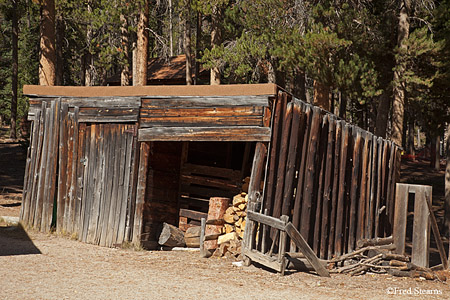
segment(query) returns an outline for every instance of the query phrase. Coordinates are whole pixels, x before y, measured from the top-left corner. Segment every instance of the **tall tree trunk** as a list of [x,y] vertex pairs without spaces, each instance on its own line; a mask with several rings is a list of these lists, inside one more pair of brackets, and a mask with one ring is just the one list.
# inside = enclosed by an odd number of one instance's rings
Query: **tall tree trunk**
[[[393,108],[392,123],[392,141],[398,145],[402,146],[403,121],[404,119],[405,93],[404,81],[402,83],[402,76],[405,70],[402,64],[401,54],[396,57],[396,69],[394,72],[394,82],[393,80],[394,88],[393,92],[394,94]],[[411,6],[411,0],[403,0],[401,3],[398,27],[398,36],[397,45],[400,49],[400,51],[406,51],[407,47],[406,42],[409,36],[409,29],[410,25],[408,19]]]
[[148,0],[144,0],[141,8],[140,9],[138,25],[137,32],[137,78],[137,84],[142,86],[147,84],[148,47],[148,29],[147,31],[148,23],[148,17],[149,11],[148,4]]
[[132,53],[132,84],[133,86],[137,86],[138,84],[138,60],[137,47],[136,43],[133,43],[132,48],[133,48]]
[[[222,43],[221,31],[222,13],[222,9],[219,5],[215,5],[212,9],[212,13],[211,34],[211,49],[217,47]],[[215,66],[210,71],[210,85],[218,85],[221,83],[220,78],[221,76],[220,72],[219,67]]]
[[420,149],[422,147],[420,135],[420,129],[418,126],[417,131],[417,148]]
[[292,92],[295,96],[304,101],[306,101],[306,83],[305,72],[304,72],[300,70],[295,70],[294,73],[293,83],[292,88]]
[[347,105],[347,99],[345,95],[346,94],[340,93],[339,110],[339,117],[345,120],[346,119]]
[[314,88],[314,104],[318,106],[327,111],[330,111],[330,99],[329,95],[330,91],[330,87],[327,85],[315,80],[313,84]]
[[[85,52],[85,77],[84,85],[87,86],[93,86],[94,84],[94,70],[95,72],[94,63],[94,58],[91,52],[90,51],[91,47],[91,43],[93,39],[93,32],[92,25],[88,24],[86,29],[86,33],[87,49]],[[87,9],[90,15],[91,13],[92,15],[92,0],[88,0],[87,5]]]
[[129,75],[130,77],[129,64],[129,58],[128,37],[128,21],[126,16],[122,13],[120,16],[121,26],[121,39],[123,58],[121,74],[121,86],[129,86],[130,84],[130,80]]
[[63,73],[64,75],[63,69],[64,71],[63,64],[63,49],[64,33],[65,35],[64,28],[64,24],[63,17],[61,13],[59,13],[56,18],[56,43],[55,47],[56,51],[56,72],[55,85],[60,86],[64,85],[63,84]]
[[446,150],[446,158],[445,183],[445,189],[444,212],[444,220],[443,225],[444,227],[442,231],[443,235],[448,237],[448,236],[450,232],[450,123],[448,123],[447,126]]
[[170,48],[169,53],[171,57],[174,55],[173,52],[173,7],[172,0],[169,0],[169,38],[169,44]]
[[387,127],[390,107],[390,99],[388,94],[387,91],[383,91],[383,93],[379,96],[379,100],[376,118],[375,131],[375,135],[380,136],[378,137],[386,138]]
[[431,144],[430,155],[431,153],[430,167],[431,167],[438,171],[440,170],[440,136],[438,133],[436,136],[431,138]]
[[415,133],[414,129],[415,123],[414,125],[414,120],[410,117],[408,121],[408,153],[414,157],[415,153],[414,141],[414,137]]
[[55,85],[56,54],[55,51],[55,4],[54,0],[41,0],[40,40],[40,56],[39,75],[39,79],[40,85],[48,85],[52,86]]
[[12,24],[12,32],[11,36],[12,42],[12,87],[11,112],[11,116],[10,120],[11,124],[10,131],[10,139],[17,139],[16,131],[17,111],[18,87],[18,34],[19,30],[18,21],[18,0],[12,0],[12,19],[11,17]]
[[195,72],[194,83],[196,86],[199,82],[200,68],[200,62],[199,64],[200,57],[201,45],[202,25],[202,16],[200,12],[200,11],[197,12],[196,29],[196,36],[195,57]]
[[185,49],[186,65],[186,84],[188,85],[192,85],[193,83],[192,70],[192,64],[191,41],[191,4],[190,0],[187,0],[185,6],[186,4],[185,11],[185,19],[184,26],[185,24],[184,33],[184,45]]

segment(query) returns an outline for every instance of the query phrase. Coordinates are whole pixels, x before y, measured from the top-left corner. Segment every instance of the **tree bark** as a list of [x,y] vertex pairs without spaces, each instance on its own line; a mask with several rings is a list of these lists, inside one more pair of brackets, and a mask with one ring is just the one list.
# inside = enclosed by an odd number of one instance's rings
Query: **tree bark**
[[148,17],[149,11],[148,4],[148,0],[144,0],[142,5],[143,5],[140,9],[137,31],[137,85],[143,86],[147,84],[147,80],[148,50],[148,29],[147,31],[148,23]]
[[60,86],[64,85],[63,84],[63,73],[64,75],[63,69],[64,71],[63,64],[63,52],[64,30],[64,26],[63,17],[61,13],[60,12],[56,18],[56,42],[55,46],[56,52],[56,72],[55,85]]
[[[211,48],[213,49],[219,46],[222,41],[221,32],[222,13],[222,9],[219,5],[215,5],[212,9],[212,13],[211,34]],[[214,66],[210,71],[210,85],[219,85],[221,82],[220,76],[221,77],[220,71],[218,66]]]
[[200,62],[199,64],[200,57],[201,45],[202,25],[202,16],[200,12],[200,11],[197,12],[196,29],[196,36],[195,57],[195,70],[194,83],[196,86],[199,82],[200,68]]
[[347,99],[345,95],[342,93],[340,93],[339,108],[339,117],[345,120],[346,118],[347,103]]
[[304,72],[300,70],[296,70],[294,73],[294,76],[292,89],[292,93],[301,100],[306,101],[306,83],[305,72]]
[[314,104],[327,111],[330,111],[330,99],[329,95],[330,91],[330,87],[327,85],[315,80],[313,85],[314,87]]
[[450,232],[450,123],[448,123],[447,126],[447,132],[448,132],[446,140],[446,158],[445,183],[445,190],[444,211],[444,218],[443,227],[444,227],[442,231],[444,236],[448,236]]
[[[85,68],[84,85],[87,86],[93,86],[94,84],[94,60],[93,56],[90,51],[91,46],[91,42],[93,38],[93,32],[92,28],[90,24],[88,24],[86,29],[86,33],[87,49],[85,52]],[[87,3],[87,9],[90,14],[92,13],[92,7],[91,5],[92,1],[90,0]]]
[[11,124],[10,131],[10,139],[17,139],[16,131],[17,111],[18,87],[18,34],[19,30],[18,21],[18,0],[12,0],[12,14],[11,18],[12,24],[12,33],[11,31],[12,46],[12,94],[10,112],[11,110],[10,120]]
[[[402,53],[396,57],[396,69],[394,72],[394,87],[393,91],[394,95],[392,122],[392,141],[402,147],[403,119],[404,121],[405,94],[405,84],[402,79],[403,74],[405,70],[402,64]],[[398,27],[398,36],[397,45],[401,51],[406,51],[407,47],[406,42],[409,36],[409,29],[410,25],[408,20],[411,4],[411,0],[403,0],[401,3]]]
[[172,58],[173,54],[173,9],[172,0],[169,0],[168,5],[169,3],[169,44],[170,50],[169,48],[169,53]]
[[192,64],[191,41],[191,4],[190,0],[186,0],[184,27],[184,46],[186,61],[186,66],[185,64],[186,72],[186,84],[188,85],[192,85],[193,83],[192,70]]
[[130,84],[130,80],[129,59],[128,38],[128,21],[126,16],[122,13],[120,16],[121,24],[121,41],[122,47],[121,47],[123,55],[123,60],[121,74],[121,86],[129,86]]
[[384,92],[380,95],[379,100],[376,118],[375,131],[375,135],[380,136],[378,137],[386,138],[387,127],[390,107],[390,99],[388,94],[387,91],[382,91]]
[[430,166],[436,170],[439,171],[440,169],[440,136],[438,133],[436,136],[431,139],[431,147],[430,151],[431,153],[431,157]]
[[158,243],[161,245],[169,247],[184,247],[185,245],[184,236],[184,232],[178,228],[172,225],[167,223],[163,223],[163,228],[161,233],[159,237]]
[[414,129],[414,121],[410,116],[408,124],[408,152],[413,158],[415,154],[414,139],[415,132]]
[[43,0],[39,3],[41,3],[40,35],[40,54],[39,75],[39,79],[40,85],[47,85],[51,86],[55,85],[56,58],[55,47],[55,42],[56,38],[55,33],[55,4],[54,0]]

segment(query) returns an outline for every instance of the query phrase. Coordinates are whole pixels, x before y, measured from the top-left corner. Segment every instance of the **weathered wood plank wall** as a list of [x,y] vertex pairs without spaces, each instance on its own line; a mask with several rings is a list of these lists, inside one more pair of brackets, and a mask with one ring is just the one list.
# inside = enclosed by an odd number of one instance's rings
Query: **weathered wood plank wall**
[[109,246],[122,243],[131,239],[133,229],[137,173],[135,172],[137,151],[137,122],[140,99],[136,97],[122,98],[53,98],[34,98],[30,100],[29,119],[33,121],[33,125],[24,183],[23,205],[21,211],[21,219],[24,224],[45,232],[54,227],[58,233],[69,234],[85,242]]
[[[333,115],[296,99],[291,99],[284,92],[280,91],[274,105],[272,124],[272,134],[268,151],[264,190],[249,191],[249,193],[261,193],[262,197],[250,199],[261,203],[257,206],[257,211],[277,218],[286,214],[317,255],[323,259],[353,251],[358,240],[364,238],[383,237],[391,234],[394,217],[394,198],[396,166],[395,161],[400,149],[391,142],[377,137],[370,133],[339,119]],[[290,250],[297,251],[295,244],[291,243]],[[257,247],[267,249],[268,245],[262,244]],[[260,232],[260,237],[266,233]],[[264,161],[264,157],[259,160]]]

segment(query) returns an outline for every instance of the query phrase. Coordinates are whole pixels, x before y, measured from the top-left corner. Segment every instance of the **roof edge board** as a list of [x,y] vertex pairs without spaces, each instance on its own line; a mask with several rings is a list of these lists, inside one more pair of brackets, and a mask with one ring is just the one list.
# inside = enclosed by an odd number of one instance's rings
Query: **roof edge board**
[[198,85],[188,86],[184,85],[162,86],[92,86],[88,87],[82,86],[52,86],[24,85],[23,90],[24,95],[37,97],[42,96],[67,97],[128,97],[137,96],[141,97],[164,96],[232,96],[275,95],[279,88],[274,84],[268,83],[266,84],[243,84],[221,85]]

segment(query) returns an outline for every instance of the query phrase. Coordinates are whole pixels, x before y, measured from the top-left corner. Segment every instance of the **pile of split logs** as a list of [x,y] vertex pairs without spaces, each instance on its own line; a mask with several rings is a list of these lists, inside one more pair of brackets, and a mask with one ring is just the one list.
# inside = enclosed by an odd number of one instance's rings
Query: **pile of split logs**
[[409,256],[393,253],[395,249],[392,236],[385,238],[365,239],[357,242],[357,249],[351,253],[340,256],[329,260],[329,265],[330,273],[340,273],[349,274],[352,276],[362,275],[368,272],[377,273],[386,273],[393,276],[417,278],[421,277],[430,280],[438,280],[445,281],[446,277],[436,272],[429,268],[420,267],[410,262]]
[[222,228],[222,234],[218,237],[217,242],[218,246],[212,256],[241,259],[241,241],[244,236],[244,232],[246,221],[248,196],[244,191],[240,194],[234,196],[231,205],[226,210],[223,216],[224,224]]
[[[246,221],[248,196],[244,191],[231,199],[219,197],[212,197],[210,201],[208,217],[205,221],[204,230],[203,256],[214,256],[241,259],[241,241],[244,236],[244,232]],[[164,223],[158,242],[162,247],[180,247],[201,248],[201,244],[202,226],[191,226],[184,232],[180,229],[170,224]]]

